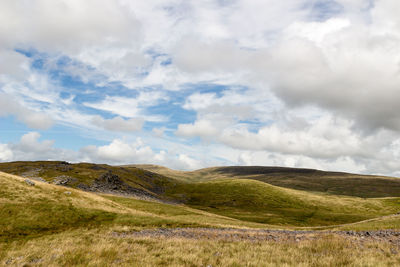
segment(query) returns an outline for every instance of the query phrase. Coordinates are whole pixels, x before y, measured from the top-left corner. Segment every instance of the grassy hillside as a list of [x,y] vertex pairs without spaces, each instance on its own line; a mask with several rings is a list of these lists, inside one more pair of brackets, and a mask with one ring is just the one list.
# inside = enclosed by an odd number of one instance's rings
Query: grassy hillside
[[388,199],[364,199],[356,197],[335,196],[324,194],[318,194],[278,187],[254,180],[238,179],[225,179],[199,183],[181,184],[168,191],[172,197],[180,199],[190,206],[226,216],[248,221],[271,224],[301,226],[333,225],[359,221],[400,211],[400,199],[396,198]]
[[[123,167],[91,164],[87,163],[71,164],[64,162],[14,162],[0,164],[0,169],[9,172],[50,182],[59,181],[56,179],[64,179],[68,181],[65,185],[74,188],[81,188],[96,192],[101,193],[95,185],[100,177],[112,173],[111,178],[115,176],[126,184],[126,187],[112,184],[105,184],[109,186],[117,186],[119,190],[104,190],[115,195],[102,198],[117,205],[137,211],[156,213],[159,209],[164,210],[165,214],[155,214],[159,216],[170,215],[179,217],[179,223],[187,224],[205,223],[201,219],[193,217],[193,221],[182,220],[174,211],[181,212],[179,208],[172,207],[167,209],[165,205],[152,202],[145,204],[129,198],[117,197],[116,195],[141,197],[145,199],[154,199],[185,204],[195,209],[198,215],[200,210],[243,221],[240,223],[256,223],[274,225],[281,227],[310,227],[346,224],[400,212],[400,202],[398,198],[386,199],[363,199],[358,197],[340,196],[330,194],[301,191],[275,186],[253,179],[246,179],[248,173],[265,172],[265,168],[227,168],[222,176],[211,176],[222,171],[218,168],[205,169],[193,172],[211,180],[204,182],[190,182],[183,177],[170,178],[165,175],[157,174],[150,171],[130,166]],[[75,207],[71,210],[68,202],[70,198],[63,196],[66,202],[62,201],[46,199],[36,204],[31,210],[39,210],[31,216],[41,216],[41,208],[47,205],[66,218],[59,218],[67,225],[78,223],[83,224],[96,224],[96,221],[122,221],[121,217],[113,213],[104,213],[97,210],[87,210],[82,207]],[[306,175],[315,171],[304,169],[290,169],[291,173]],[[271,173],[281,173],[289,170],[284,168],[269,169]],[[165,168],[171,176],[174,171]],[[77,217],[68,215],[74,211]],[[190,179],[202,179],[195,176]],[[229,179],[228,173],[234,177]]]
[[172,170],[161,166],[151,165],[130,165],[135,166],[184,181],[194,182],[215,180],[216,179],[251,179],[282,187],[306,191],[321,192],[337,195],[345,195],[371,198],[372,197],[400,197],[400,179],[398,178],[369,175],[362,175],[337,172],[327,172],[311,169],[290,168],[276,167],[245,166],[225,167],[216,167],[197,170],[188,172]]
[[[52,183],[63,185],[88,191],[97,191],[133,194],[139,196],[148,197],[163,198],[163,194],[165,190],[176,183],[177,181],[159,174],[150,172],[139,168],[127,168],[102,164],[95,164],[85,163],[71,164],[66,162],[54,161],[38,161],[34,162],[18,162],[0,163],[0,171],[34,179],[38,179]],[[104,181],[97,187],[92,185],[103,176],[108,174],[112,177],[116,177],[117,181],[113,181],[114,183],[108,184]]]
[[82,228],[99,228],[120,227],[124,226],[133,228],[138,227],[186,227],[191,226],[228,227],[258,227],[262,226],[254,223],[240,221],[197,210],[182,206],[165,204],[122,197],[103,195],[98,195],[91,193],[36,181],[36,186],[31,186],[24,182],[24,178],[3,173],[0,173],[0,241],[11,240],[50,234]]

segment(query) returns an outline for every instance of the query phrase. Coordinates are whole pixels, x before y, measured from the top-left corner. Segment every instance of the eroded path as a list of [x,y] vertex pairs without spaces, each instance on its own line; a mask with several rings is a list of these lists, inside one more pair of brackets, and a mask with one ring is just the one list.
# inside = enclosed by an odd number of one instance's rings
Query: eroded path
[[302,231],[280,230],[252,229],[244,229],[224,228],[220,229],[216,228],[158,228],[139,231],[125,232],[112,232],[113,237],[128,238],[174,238],[197,239],[210,239],[232,241],[272,241],[281,242],[288,241],[297,242],[307,240],[313,240],[334,235],[361,242],[368,241],[377,241],[388,242],[400,246],[400,231],[396,230],[362,231],[316,231],[312,230]]

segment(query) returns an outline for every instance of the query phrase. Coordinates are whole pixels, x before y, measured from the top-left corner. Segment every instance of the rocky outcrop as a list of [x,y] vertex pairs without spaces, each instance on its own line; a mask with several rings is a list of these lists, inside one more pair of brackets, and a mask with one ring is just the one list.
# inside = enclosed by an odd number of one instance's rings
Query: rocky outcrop
[[88,191],[107,193],[119,195],[129,196],[133,196],[138,198],[147,199],[155,199],[155,196],[148,192],[142,189],[134,188],[123,181],[119,176],[115,174],[110,171],[104,173],[94,180],[91,186],[89,186],[82,184],[78,185],[78,188]]
[[120,178],[117,174],[113,174],[110,170],[94,180],[92,187],[93,187],[98,190],[102,191],[117,190],[121,190],[125,187],[127,186]]
[[74,178],[64,175],[60,175],[62,176],[55,177],[53,180],[53,184],[58,185],[67,186],[77,181],[77,180],[78,179]]

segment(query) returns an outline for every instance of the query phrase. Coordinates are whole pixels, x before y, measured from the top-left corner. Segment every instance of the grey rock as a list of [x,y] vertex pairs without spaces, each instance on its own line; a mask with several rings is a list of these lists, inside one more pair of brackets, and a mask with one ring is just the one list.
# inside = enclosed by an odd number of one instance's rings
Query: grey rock
[[124,183],[123,182],[119,177],[118,175],[114,174],[110,171],[103,174],[94,181],[93,186],[96,188],[110,190],[121,190]]
[[35,182],[33,182],[33,181],[29,179],[25,179],[25,181],[24,179],[25,183],[31,186],[35,186]]
[[60,185],[65,186],[76,181],[76,179],[68,176],[63,175],[61,176],[56,177],[53,179],[53,183],[56,185]]
[[78,188],[85,191],[93,191],[91,187],[85,184],[81,183],[79,184],[78,184],[77,188]]

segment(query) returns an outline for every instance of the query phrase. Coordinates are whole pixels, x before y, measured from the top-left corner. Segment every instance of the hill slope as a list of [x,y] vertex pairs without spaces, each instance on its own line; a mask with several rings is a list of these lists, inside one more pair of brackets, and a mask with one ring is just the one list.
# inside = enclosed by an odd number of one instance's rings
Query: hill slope
[[333,225],[354,222],[389,214],[397,213],[400,209],[400,198],[382,199],[364,199],[356,197],[327,195],[307,192],[273,186],[259,181],[243,179],[222,179],[205,182],[180,184],[168,190],[168,194],[195,208],[246,221],[279,225],[307,226]]
[[[224,177],[210,175],[220,172],[220,168],[206,169],[197,171],[210,180],[205,182],[189,182],[182,177],[176,178],[171,178],[135,167],[123,166],[124,167],[91,164],[87,163],[71,164],[64,162],[13,162],[0,164],[0,169],[41,180],[47,183],[51,182],[70,187],[97,193],[107,193],[115,195],[106,198],[123,206],[132,206],[132,199],[115,196],[128,196],[148,200],[154,200],[171,203],[181,203],[196,209],[204,211],[242,221],[239,223],[257,223],[293,227],[306,227],[335,225],[355,222],[400,212],[400,202],[398,198],[386,199],[364,199],[357,197],[344,196],[295,190],[271,185],[254,179],[246,179],[250,169],[253,173],[261,168],[248,168],[236,170],[232,167],[224,171]],[[133,208],[143,211],[148,211],[135,204]],[[300,171],[291,169],[294,174],[299,175]],[[233,178],[229,178],[228,172],[234,172]],[[305,176],[311,170],[302,170]],[[54,205],[47,203],[51,200],[46,200],[43,205]],[[90,214],[91,211],[82,211],[82,214]],[[277,169],[277,173],[281,174],[283,170]],[[65,205],[56,209],[64,210]],[[62,204],[56,201],[55,206]],[[90,217],[89,221],[97,221]],[[168,212],[174,214],[173,209]],[[65,210],[65,214],[72,212]],[[265,173],[265,168],[260,170]]]
[[212,227],[260,227],[261,225],[241,221],[197,210],[182,206],[165,204],[109,195],[100,195],[36,181],[34,186],[27,184],[24,178],[0,172],[0,241],[5,241],[50,234],[77,229],[95,228],[100,229],[125,226],[130,228],[145,227],[191,227],[195,226]]
[[62,185],[87,191],[116,194],[121,195],[127,195],[149,199],[164,199],[163,194],[167,188],[178,182],[174,179],[170,178],[138,168],[127,168],[102,164],[81,163],[75,164],[59,161],[37,161],[35,162],[18,162],[0,163],[0,171],[17,175],[58,185]]
[[353,174],[340,172],[327,172],[318,170],[310,169],[275,167],[247,166],[217,167],[202,169],[188,172],[172,170],[161,166],[151,165],[131,165],[183,181],[195,182],[204,181],[209,181],[217,179],[247,179],[256,180],[277,186],[307,191],[322,192],[337,195],[343,195],[363,197],[400,197],[400,179],[391,177]]

